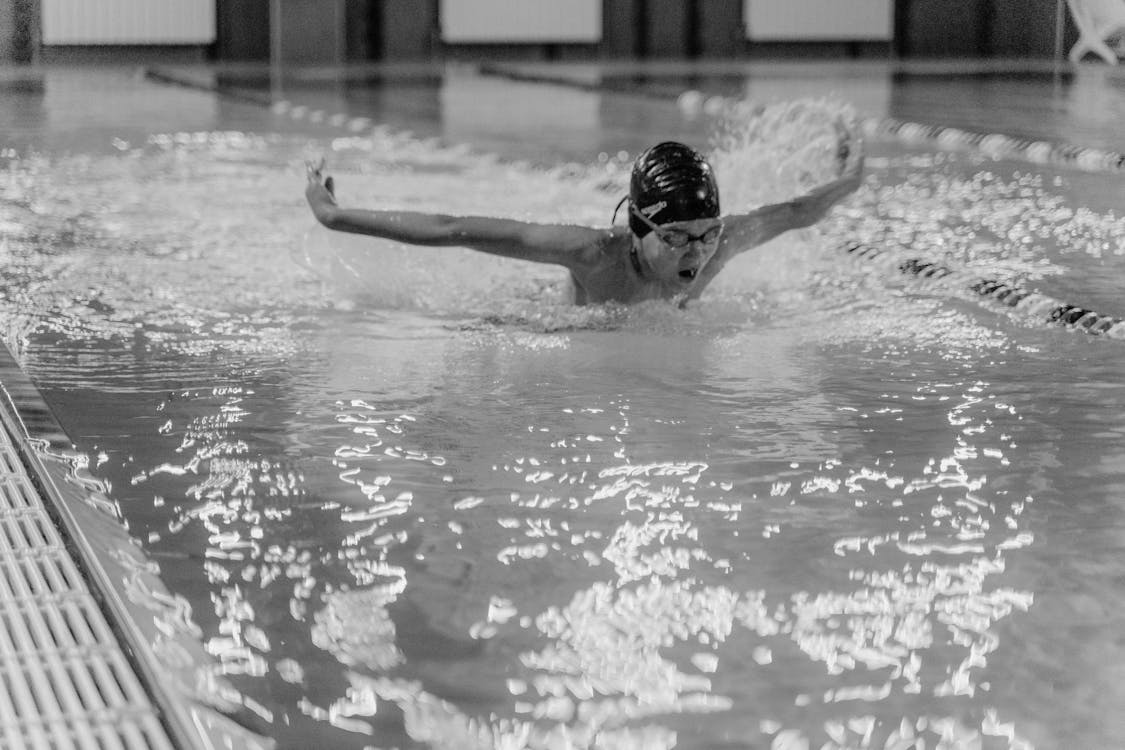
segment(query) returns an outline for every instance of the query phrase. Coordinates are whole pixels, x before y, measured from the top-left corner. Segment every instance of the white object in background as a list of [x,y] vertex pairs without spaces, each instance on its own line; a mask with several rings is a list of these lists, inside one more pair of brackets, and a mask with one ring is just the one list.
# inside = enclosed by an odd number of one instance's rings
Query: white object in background
[[153,44],[210,44],[216,40],[215,0],[41,0],[42,43],[46,45]]
[[1118,64],[1118,55],[1107,43],[1116,38],[1125,46],[1125,0],[1066,0],[1081,37],[1072,48],[1069,54],[1069,59],[1077,64],[1087,52],[1092,52],[1103,58],[1107,63]]
[[453,43],[509,43],[513,42],[566,43],[596,43],[602,39],[602,0],[441,0],[440,7],[441,33],[443,41]]
[[891,0],[760,0],[744,0],[744,16],[748,39],[759,41],[856,41],[889,40],[893,39],[893,9]]

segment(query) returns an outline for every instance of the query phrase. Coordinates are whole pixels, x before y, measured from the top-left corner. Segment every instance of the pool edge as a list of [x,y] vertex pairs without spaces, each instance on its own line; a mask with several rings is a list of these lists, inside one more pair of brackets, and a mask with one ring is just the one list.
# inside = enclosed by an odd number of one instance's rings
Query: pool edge
[[[273,741],[241,725],[204,701],[213,698],[218,702],[222,687],[217,681],[199,684],[205,666],[213,661],[200,642],[169,621],[184,618],[160,579],[158,566],[151,562],[121,524],[112,501],[100,492],[97,483],[69,456],[59,449],[71,443],[38,389],[16,361],[7,345],[0,344],[0,427],[8,437],[17,463],[24,471],[105,621],[148,699],[172,746],[189,750],[208,750],[231,747],[261,750],[273,748]],[[107,552],[99,556],[91,536],[107,546]],[[159,643],[167,657],[160,659],[152,645]]]

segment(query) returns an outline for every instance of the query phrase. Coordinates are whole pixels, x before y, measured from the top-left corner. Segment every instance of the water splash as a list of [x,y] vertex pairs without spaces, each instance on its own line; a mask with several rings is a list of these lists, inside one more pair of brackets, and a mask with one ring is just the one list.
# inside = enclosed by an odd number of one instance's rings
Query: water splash
[[[612,304],[578,311],[570,307],[567,275],[562,269],[496,258],[456,248],[421,248],[314,228],[306,233],[293,259],[319,276],[340,296],[339,307],[369,306],[487,315],[495,321],[524,322],[547,329],[612,327],[625,317],[635,320],[645,315],[625,315]],[[618,157],[603,156],[595,163],[544,170],[444,151],[430,156],[426,170],[390,164],[372,179],[370,144],[348,139],[335,143],[333,157],[365,177],[345,179],[339,200],[344,204],[510,217],[523,220],[604,226],[613,199],[627,192],[628,163]],[[756,109],[730,108],[711,149],[728,213],[794,197],[839,175],[841,146],[858,147],[851,110],[841,103],[805,101]],[[762,274],[749,288],[761,290]],[[780,281],[786,272],[781,271],[769,280]],[[799,238],[788,242],[793,245],[808,244]]]
[[838,177],[842,154],[862,147],[853,108],[843,101],[826,100],[800,100],[764,106],[737,101],[726,108],[719,120],[710,156],[717,173],[726,213],[736,213],[769,203],[778,203],[805,193]]

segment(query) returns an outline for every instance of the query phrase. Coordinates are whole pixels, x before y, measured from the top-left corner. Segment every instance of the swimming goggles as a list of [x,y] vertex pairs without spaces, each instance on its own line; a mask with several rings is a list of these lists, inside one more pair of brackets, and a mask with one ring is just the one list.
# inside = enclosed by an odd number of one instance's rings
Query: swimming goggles
[[655,233],[662,242],[673,248],[682,248],[693,242],[701,242],[705,244],[711,244],[718,240],[724,228],[722,221],[699,234],[693,234],[681,229],[661,227],[653,222],[638,209],[633,202],[629,200],[629,210]]

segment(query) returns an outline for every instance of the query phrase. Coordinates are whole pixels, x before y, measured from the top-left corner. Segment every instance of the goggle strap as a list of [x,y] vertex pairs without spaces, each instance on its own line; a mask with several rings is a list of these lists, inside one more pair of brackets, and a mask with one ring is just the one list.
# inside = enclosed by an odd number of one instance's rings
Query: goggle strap
[[622,206],[625,202],[629,200],[629,196],[627,195],[618,202],[615,208],[611,222],[611,226],[616,224],[616,219],[619,211]]

